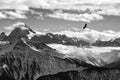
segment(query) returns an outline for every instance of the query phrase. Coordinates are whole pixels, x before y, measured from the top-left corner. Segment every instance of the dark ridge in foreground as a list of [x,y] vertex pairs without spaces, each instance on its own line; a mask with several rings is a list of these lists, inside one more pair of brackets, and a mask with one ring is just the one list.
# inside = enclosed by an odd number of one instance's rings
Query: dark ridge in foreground
[[[86,69],[82,71],[72,71],[60,72],[58,73],[53,75],[49,74],[44,76],[42,76],[35,80],[119,80],[120,78],[119,74],[120,76],[120,69]],[[9,75],[3,74],[0,76],[0,80],[16,80],[14,78],[7,76]],[[26,75],[26,77],[25,75],[26,79],[20,79],[23,80],[29,80],[28,77],[30,76]]]
[[120,69],[96,69],[98,70],[92,69],[87,69],[80,72],[76,71],[61,72],[57,74],[53,75],[51,75],[43,76],[37,79],[38,80],[119,80],[120,78],[119,74],[120,76]]

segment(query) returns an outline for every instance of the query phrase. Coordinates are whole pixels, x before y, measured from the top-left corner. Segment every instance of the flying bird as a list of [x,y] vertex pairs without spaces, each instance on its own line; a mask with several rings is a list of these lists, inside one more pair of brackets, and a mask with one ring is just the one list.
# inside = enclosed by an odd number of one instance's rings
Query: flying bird
[[87,24],[85,24],[83,28],[83,29],[87,28]]

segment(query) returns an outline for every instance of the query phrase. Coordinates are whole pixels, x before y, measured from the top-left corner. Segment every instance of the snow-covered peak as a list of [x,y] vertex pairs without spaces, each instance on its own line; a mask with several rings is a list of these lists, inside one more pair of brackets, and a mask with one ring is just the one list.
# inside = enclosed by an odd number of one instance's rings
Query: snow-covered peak
[[16,28],[21,28],[22,30],[27,29],[29,29],[25,26],[27,25],[23,22],[17,22],[12,25],[5,27],[5,29],[11,31],[15,29]]
[[26,26],[25,28],[26,24],[22,22],[18,22],[14,24],[13,23],[13,27],[18,27],[24,30],[24,29],[28,29]]
[[29,26],[22,22],[18,22],[12,25],[13,26],[8,27],[10,31],[11,28],[11,32],[6,39],[8,39],[6,40],[11,42],[12,41],[18,40],[16,39],[24,38],[28,39],[29,37],[30,36],[36,33],[29,27]]

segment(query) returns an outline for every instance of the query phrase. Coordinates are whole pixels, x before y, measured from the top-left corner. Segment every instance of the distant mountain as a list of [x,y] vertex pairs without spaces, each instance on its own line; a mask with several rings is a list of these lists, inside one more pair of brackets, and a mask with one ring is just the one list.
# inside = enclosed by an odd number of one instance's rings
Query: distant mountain
[[114,41],[119,43],[120,45],[120,38],[116,38]]
[[107,41],[103,41],[97,40],[94,44],[93,42],[92,46],[105,47],[111,47],[109,46],[114,47],[120,47],[120,39],[118,39],[120,38],[116,39],[112,41],[113,40]]
[[49,44],[53,43],[60,44],[68,45],[79,46],[88,46],[89,44],[89,43],[84,41],[77,38],[70,38],[65,35],[55,34],[51,33],[47,33],[44,35],[36,35],[31,38],[31,41],[35,41],[44,43]]

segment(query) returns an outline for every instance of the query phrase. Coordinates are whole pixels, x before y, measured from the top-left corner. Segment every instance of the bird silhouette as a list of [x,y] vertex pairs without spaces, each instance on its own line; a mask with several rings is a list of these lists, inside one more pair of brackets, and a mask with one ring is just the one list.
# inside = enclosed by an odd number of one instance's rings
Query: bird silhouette
[[87,28],[87,24],[85,24],[83,28],[83,29]]

